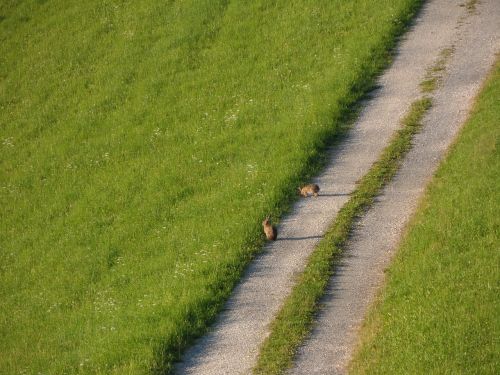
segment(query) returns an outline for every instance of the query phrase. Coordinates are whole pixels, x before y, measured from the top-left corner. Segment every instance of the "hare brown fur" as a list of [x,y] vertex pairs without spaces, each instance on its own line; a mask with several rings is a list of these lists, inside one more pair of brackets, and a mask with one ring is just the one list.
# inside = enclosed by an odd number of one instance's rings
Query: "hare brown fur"
[[308,184],[300,188],[301,187],[298,188],[300,193],[303,197],[307,197],[311,195],[312,195],[315,197],[317,197],[320,190],[319,186],[316,184]]
[[277,228],[273,225],[270,222],[269,215],[262,223],[264,232],[266,236],[267,240],[269,240],[273,241],[277,239]]

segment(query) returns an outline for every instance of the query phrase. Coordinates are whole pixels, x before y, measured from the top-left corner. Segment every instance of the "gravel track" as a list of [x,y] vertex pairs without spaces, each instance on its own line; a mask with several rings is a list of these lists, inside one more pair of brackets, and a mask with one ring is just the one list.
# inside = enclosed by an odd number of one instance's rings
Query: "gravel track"
[[[314,182],[321,186],[320,197],[299,200],[291,213],[282,220],[278,229],[279,239],[265,246],[264,252],[251,263],[210,332],[195,343],[183,356],[183,361],[176,365],[176,374],[249,374],[255,364],[260,346],[269,333],[269,326],[293,286],[296,275],[303,270],[308,257],[355,188],[357,182],[368,170],[390,139],[411,103],[420,97],[419,84],[425,76],[426,69],[434,63],[443,49],[456,43],[456,49],[446,81],[436,94],[436,102],[433,113],[440,107],[448,107],[454,116],[445,113],[429,114],[425,124],[444,123],[448,116],[457,118],[455,129],[461,124],[480,83],[491,65],[498,47],[498,30],[493,23],[500,24],[498,13],[500,6],[496,0],[484,0],[477,5],[477,14],[471,14],[459,1],[435,0],[427,3],[411,30],[401,42],[394,62],[378,81],[379,88],[373,93],[344,142],[333,150],[328,167]],[[353,273],[349,260],[372,255],[356,255],[351,243],[348,253],[353,256],[347,258],[338,275],[356,275],[345,282],[358,285],[361,278],[368,280],[361,306],[354,313],[348,298],[359,297],[349,292],[343,297],[339,294],[350,285],[339,284],[339,277],[335,276],[325,301],[328,308],[321,313],[317,328],[301,351],[294,374],[334,373],[336,368],[342,369],[352,349],[356,329],[373,294],[375,286],[382,281],[381,274],[387,260],[376,260],[377,268],[370,258],[361,263],[376,275],[372,278]],[[398,198],[384,198],[388,191],[396,189],[392,183],[386,190],[376,206],[385,201],[398,211],[404,211],[402,222],[409,216],[430,175],[428,166],[424,166],[418,179],[420,183],[414,187],[413,180],[417,179],[412,170],[403,169],[395,181],[407,178],[393,194]],[[388,259],[403,226],[390,224],[387,220],[395,214],[388,211],[374,219],[387,226],[382,230],[392,233],[388,243],[381,243],[382,251]],[[436,165],[456,132],[452,130],[447,142],[441,134],[429,137],[439,137],[439,152],[425,151],[425,157],[417,160],[417,164],[430,159]],[[331,321],[324,320],[332,307],[338,309],[333,314],[333,321],[343,320],[339,324],[344,331],[336,333]],[[425,130],[420,137],[415,149],[427,142]],[[359,237],[365,230],[362,222],[355,237]],[[367,235],[368,244],[380,242]],[[344,362],[333,362],[336,354]],[[339,309],[344,311],[342,319],[337,314]],[[415,197],[407,195],[415,189]],[[440,118],[431,122],[432,115]],[[450,80],[456,73],[459,79]],[[340,336],[344,341],[338,342]]]

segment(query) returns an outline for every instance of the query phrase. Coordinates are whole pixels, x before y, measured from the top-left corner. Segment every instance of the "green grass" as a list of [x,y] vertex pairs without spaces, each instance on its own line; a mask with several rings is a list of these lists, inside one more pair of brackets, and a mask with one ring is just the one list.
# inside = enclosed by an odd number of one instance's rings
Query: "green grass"
[[355,219],[361,215],[372,203],[375,197],[381,189],[395,174],[404,156],[411,147],[412,138],[417,133],[421,126],[420,121],[431,104],[431,99],[423,98],[413,103],[408,113],[402,121],[402,127],[393,138],[378,160],[361,180],[352,196],[339,212],[334,222],[309,259],[305,269],[271,326],[271,333],[262,346],[254,373],[259,374],[280,374],[290,367],[297,348],[308,333],[319,301],[323,294],[329,280],[332,275],[332,267],[337,257],[341,255],[343,247],[348,237]]
[[167,371],[189,342],[205,331],[251,258],[262,246],[261,220],[268,213],[277,219],[294,198],[295,187],[319,170],[322,152],[336,134],[349,108],[370,86],[375,76],[390,58],[388,52],[419,4],[419,0],[253,1],[196,0],[179,1],[71,0],[1,1],[0,7],[0,372],[8,374],[36,373],[51,374],[132,374]]
[[498,374],[500,370],[500,232],[500,218],[497,211],[500,206],[500,155],[499,150],[500,130],[498,121],[500,117],[500,63],[498,63],[477,100],[475,106],[456,143],[436,174],[403,240],[397,256],[387,273],[387,284],[369,315],[362,330],[360,347],[351,366],[350,374]]

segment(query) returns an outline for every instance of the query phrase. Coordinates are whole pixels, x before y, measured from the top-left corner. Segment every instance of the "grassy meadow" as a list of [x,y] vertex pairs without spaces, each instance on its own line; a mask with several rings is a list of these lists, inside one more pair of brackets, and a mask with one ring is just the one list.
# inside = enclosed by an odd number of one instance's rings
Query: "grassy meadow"
[[351,365],[350,374],[498,374],[500,370],[500,252],[500,218],[497,211],[500,206],[500,187],[499,183],[500,157],[499,149],[500,131],[498,124],[500,116],[500,61],[476,101],[473,112],[448,156],[437,172],[418,211],[410,226],[395,260],[388,270],[387,284],[375,306],[370,313],[363,327],[359,349]]
[[388,50],[416,9],[419,0],[245,1],[211,0],[161,1],[91,0],[5,0],[0,6],[0,374],[131,374],[166,373],[192,338],[203,333],[238,279],[244,267],[264,242],[260,224],[266,213],[277,219],[293,199],[296,186],[318,170],[325,145],[337,134],[346,111],[369,87],[373,78],[389,60]]

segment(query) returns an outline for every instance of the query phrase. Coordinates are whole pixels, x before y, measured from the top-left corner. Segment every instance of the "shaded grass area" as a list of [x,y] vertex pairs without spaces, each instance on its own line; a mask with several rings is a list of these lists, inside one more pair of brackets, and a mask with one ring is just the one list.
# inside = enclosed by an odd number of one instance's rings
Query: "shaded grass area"
[[395,174],[404,156],[410,148],[413,135],[417,133],[421,126],[420,121],[431,104],[430,98],[423,98],[413,103],[408,113],[402,121],[403,125],[393,138],[388,146],[383,152],[380,158],[360,181],[350,200],[340,210],[333,224],[311,256],[306,267],[273,323],[270,329],[271,333],[262,346],[257,365],[253,373],[260,374],[280,374],[290,367],[295,353],[298,346],[309,332],[311,325],[319,300],[323,295],[328,282],[333,273],[332,268],[336,258],[342,253],[342,249],[348,237],[355,219],[360,215],[372,204],[375,197],[381,189]]
[[166,373],[192,338],[203,334],[238,280],[245,265],[260,248],[263,241],[260,224],[266,213],[278,218],[294,198],[294,188],[314,174],[322,164],[322,152],[340,130],[340,124],[352,104],[369,88],[374,77],[390,58],[388,52],[421,1],[413,0],[371,0],[318,2],[197,0],[160,2],[151,0],[129,1],[24,0],[0,2],[0,317],[0,370],[6,373]]
[[492,74],[477,99],[473,110],[456,143],[434,177],[401,245],[400,249],[387,274],[387,284],[375,306],[369,313],[361,332],[360,346],[350,366],[352,374],[399,374],[403,373],[422,374],[498,374],[500,370],[500,301],[499,297],[500,287],[500,218],[497,211],[500,206],[500,189],[499,185],[500,157],[499,149],[500,131],[497,123],[500,116],[500,64],[498,61]]

